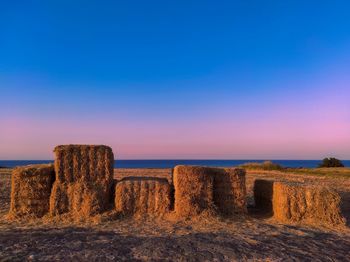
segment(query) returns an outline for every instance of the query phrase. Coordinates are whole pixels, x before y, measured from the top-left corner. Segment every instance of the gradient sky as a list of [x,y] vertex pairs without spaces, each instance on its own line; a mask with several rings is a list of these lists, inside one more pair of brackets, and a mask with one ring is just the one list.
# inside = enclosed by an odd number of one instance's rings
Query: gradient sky
[[350,1],[89,1],[0,1],[0,159],[53,159],[52,149],[55,145],[71,143],[104,144],[112,146],[117,159],[319,159],[329,155],[350,160]]

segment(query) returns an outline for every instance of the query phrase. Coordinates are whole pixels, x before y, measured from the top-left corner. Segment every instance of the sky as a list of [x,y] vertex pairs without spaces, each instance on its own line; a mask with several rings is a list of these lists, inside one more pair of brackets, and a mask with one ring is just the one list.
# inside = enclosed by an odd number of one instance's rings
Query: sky
[[321,159],[327,155],[350,160],[350,1],[100,1],[99,1],[0,1],[0,159],[53,159],[53,147],[60,144],[105,144],[112,146],[116,159]]

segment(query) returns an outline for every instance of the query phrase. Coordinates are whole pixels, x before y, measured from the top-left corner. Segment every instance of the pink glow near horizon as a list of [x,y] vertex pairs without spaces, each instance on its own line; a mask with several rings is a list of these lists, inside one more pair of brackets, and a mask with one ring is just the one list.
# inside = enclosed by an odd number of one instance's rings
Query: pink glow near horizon
[[22,110],[8,110],[7,115],[1,116],[0,139],[0,159],[53,159],[52,149],[59,144],[106,144],[113,148],[116,159],[281,159],[318,159],[328,156],[334,156],[343,159],[350,159],[350,80],[348,76],[334,74],[323,81],[319,80],[309,92],[301,94],[288,89],[272,95],[278,99],[264,102],[270,95],[249,100],[249,98],[231,101],[216,101],[212,104],[203,105],[203,112],[188,114],[182,112],[183,116],[167,117],[165,113],[154,118],[154,112],[147,112],[141,115],[125,116],[106,112],[103,116],[90,119],[88,114],[81,118],[79,114],[63,115],[32,114]]
[[350,143],[350,124],[346,114],[339,114],[335,117],[331,114],[327,114],[328,108],[319,108],[318,112],[307,112],[303,107],[299,113],[294,111],[288,115],[287,106],[276,108],[276,112],[260,119],[235,120],[234,116],[228,119],[228,115],[217,118],[209,118],[205,121],[176,121],[164,123],[141,123],[104,119],[92,122],[82,121],[25,118],[21,116],[14,116],[2,120],[2,127],[0,141],[1,146],[0,159],[53,159],[52,150],[55,145],[72,143],[79,144],[106,144],[111,146],[115,153],[116,159],[143,159],[152,158],[156,159],[173,158],[197,158],[266,159],[312,159],[332,155],[345,159],[350,157],[349,153]]

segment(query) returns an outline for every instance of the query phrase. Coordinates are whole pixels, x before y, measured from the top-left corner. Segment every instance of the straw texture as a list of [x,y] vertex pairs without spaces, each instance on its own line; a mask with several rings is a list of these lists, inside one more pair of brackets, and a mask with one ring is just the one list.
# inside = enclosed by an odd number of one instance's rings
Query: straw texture
[[246,191],[245,170],[240,168],[229,168],[225,169],[221,168],[204,167],[196,166],[176,166],[174,170],[173,177],[175,193],[175,211],[178,216],[187,217],[196,216],[204,212],[212,215],[219,214],[226,216],[237,214],[247,214]]
[[165,214],[168,213],[171,205],[171,201],[170,197],[171,191],[170,186],[167,179],[147,177],[130,177],[124,179],[116,184],[115,193],[115,206],[116,210],[125,216],[144,217],[144,216],[161,217]]
[[174,168],[173,179],[174,186],[175,192],[175,203],[174,207],[177,216],[184,217],[188,217],[200,215],[204,211],[211,213],[215,210],[215,206],[213,200],[213,187],[214,177],[210,168],[194,166],[177,166]]
[[113,184],[113,168],[114,156],[111,148],[103,145],[63,145],[58,146],[54,149],[55,157],[55,166],[56,180],[53,186],[50,202],[50,215],[57,215],[65,213],[70,213],[77,218],[82,217],[92,216],[105,211],[108,207]]
[[244,214],[247,213],[246,195],[246,191],[245,170],[240,168],[230,168],[224,169],[212,168],[211,171],[212,175],[214,175],[214,202],[217,207],[219,211],[222,215]]
[[275,219],[281,222],[300,222],[305,224],[330,225],[341,225],[345,224],[345,220],[341,214],[340,209],[340,198],[339,194],[329,188],[307,185],[303,185],[295,183],[279,182],[275,182],[273,186],[273,210]]
[[36,217],[41,217],[48,213],[49,209],[49,201],[52,184],[55,178],[54,171],[54,167],[51,163],[47,165],[32,165],[15,168],[12,173],[11,200],[9,215],[15,217],[29,216]]

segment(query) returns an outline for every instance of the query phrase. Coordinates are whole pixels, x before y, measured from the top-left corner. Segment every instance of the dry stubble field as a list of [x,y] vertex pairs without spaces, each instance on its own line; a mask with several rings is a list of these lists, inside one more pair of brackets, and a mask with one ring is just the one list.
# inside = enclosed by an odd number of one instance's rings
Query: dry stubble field
[[[350,231],[349,226],[335,229],[293,225],[282,225],[277,223],[271,218],[262,216],[250,209],[250,215],[244,218],[209,218],[205,217],[191,221],[117,219],[108,214],[101,218],[100,223],[88,223],[72,224],[37,220],[10,222],[6,220],[5,216],[9,209],[11,170],[0,169],[0,261],[52,261],[57,260],[72,261],[96,261],[137,260],[203,261],[265,260],[282,261],[294,260],[313,261],[350,261]],[[303,181],[334,187],[343,197],[343,213],[350,222],[350,179],[348,178],[281,173],[276,171],[256,171],[248,171],[247,178],[248,199],[249,204],[253,205],[252,192],[253,181],[257,178],[264,178]],[[170,178],[171,169],[115,169],[115,177],[119,179],[126,176],[153,176]]]

